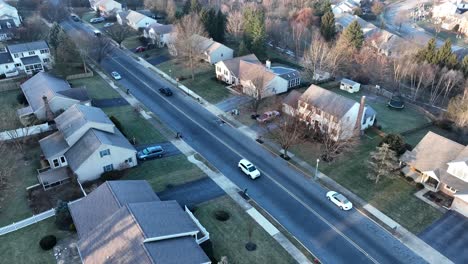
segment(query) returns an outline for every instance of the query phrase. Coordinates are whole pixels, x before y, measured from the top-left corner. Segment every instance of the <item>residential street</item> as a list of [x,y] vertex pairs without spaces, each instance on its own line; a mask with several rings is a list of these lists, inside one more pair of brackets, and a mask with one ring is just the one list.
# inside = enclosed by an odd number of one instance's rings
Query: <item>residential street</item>
[[[181,132],[185,141],[208,160],[222,173],[242,189],[247,188],[248,194],[325,263],[424,263],[423,259],[418,256],[384,230],[354,209],[348,212],[341,211],[326,200],[325,196],[326,190],[310,181],[299,172],[289,167],[287,162],[269,152],[254,141],[227,125],[219,125],[218,118],[205,109],[200,104],[177,89],[173,89],[174,97],[162,97],[157,90],[161,86],[172,86],[155,73],[139,65],[127,52],[116,48],[111,55],[102,61],[101,65],[107,73],[118,71],[122,76],[122,80],[117,81],[154,113],[169,127],[176,131]],[[238,170],[237,163],[243,156],[258,166],[263,175],[259,179],[252,181]],[[61,24],[72,37],[82,31],[93,32],[82,23],[68,21]]]
[[[408,40],[414,41],[419,44],[424,45],[432,38],[434,37],[431,33],[427,32],[422,28],[418,26],[413,26],[414,22],[413,24],[408,17],[408,21],[402,22],[400,30],[399,27],[398,14],[401,12],[409,12],[421,3],[431,1],[413,0],[405,0],[401,1],[398,1],[391,4],[386,7],[384,15],[385,25],[387,30],[404,38]],[[452,49],[455,51],[464,48],[456,45],[452,44]],[[437,45],[441,45],[444,43],[445,39],[437,38]]]

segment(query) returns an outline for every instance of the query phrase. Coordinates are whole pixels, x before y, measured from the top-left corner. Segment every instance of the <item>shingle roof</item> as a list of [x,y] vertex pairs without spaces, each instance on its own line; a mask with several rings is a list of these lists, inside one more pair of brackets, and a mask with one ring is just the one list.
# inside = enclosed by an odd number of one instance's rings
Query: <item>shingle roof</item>
[[98,150],[101,145],[109,145],[123,148],[131,150],[134,150],[134,148],[118,129],[114,129],[114,133],[105,132],[92,128],[87,131],[65,154],[66,159],[67,157],[68,164],[73,171],[76,171],[94,152]]
[[[56,77],[50,74],[43,72],[39,72],[28,80],[22,84],[20,86],[29,104],[34,111],[40,108],[44,105],[43,96],[47,97],[49,101],[54,97],[58,95],[58,92],[63,91],[70,89],[69,84],[64,80]],[[61,95],[59,96],[66,97]]]
[[245,61],[241,60],[243,61],[240,61],[239,70],[239,76],[238,76],[240,80],[248,80],[253,81],[259,78],[261,78],[263,87],[267,86],[276,76],[273,72],[269,71],[266,67],[260,64],[252,63]]
[[38,55],[34,55],[36,56],[24,57],[20,59],[22,63],[22,64],[26,66],[27,65],[37,64],[41,64],[42,62]]
[[[12,34],[16,27],[14,20],[10,18],[6,19],[0,19],[0,33],[7,34]],[[9,24],[10,28],[8,26]]]
[[62,132],[65,138],[66,139],[72,135],[76,131],[89,122],[109,125],[113,127],[115,126],[105,113],[99,108],[89,106],[85,106],[80,104],[75,104],[69,108],[55,119],[56,125],[58,130]]
[[248,62],[252,64],[257,64],[261,65],[261,63],[258,59],[254,54],[244,55],[246,56],[237,57],[232,59],[224,60],[217,63],[223,63],[234,76],[239,76],[239,74],[240,62],[243,61]]
[[194,34],[192,37],[199,46],[200,50],[207,53],[208,55],[212,53],[214,51],[221,47],[224,47],[229,49],[231,49],[226,46],[220,43],[213,40],[213,39],[198,35]]
[[311,85],[302,95],[299,99],[323,111],[339,118],[343,117],[357,102],[353,100],[340,95],[315,85]]
[[64,153],[69,147],[68,143],[65,140],[62,133],[58,131],[40,140],[39,141],[40,146],[43,153],[46,158],[48,159],[57,155],[60,153]]
[[429,131],[413,150],[405,152],[400,159],[415,168],[423,172],[428,171],[432,171],[443,168],[445,167],[447,163],[455,159],[458,155],[458,154],[466,147],[449,139]]
[[59,91],[58,93],[67,97],[70,98],[78,100],[82,102],[91,100],[90,99],[87,90],[85,87],[78,87],[63,91]]
[[12,63],[13,61],[13,60],[9,52],[0,52],[0,64],[5,64]]
[[45,40],[41,40],[39,41],[31,42],[12,45],[8,45],[8,48],[12,54],[14,53],[31,51],[34,50],[49,49],[49,47]]
[[294,90],[290,92],[283,101],[283,103],[288,105],[294,108],[297,108],[298,106],[298,101],[300,97],[302,94],[299,92],[295,90]]
[[175,28],[172,24],[164,25],[158,23],[154,23],[150,25],[144,30],[148,30],[153,29],[155,33],[160,34],[167,34],[172,32],[176,29]]
[[159,199],[147,181],[136,180],[132,181],[127,180],[125,181],[108,181],[103,184],[84,198],[79,201],[69,205],[70,209],[79,237],[84,238],[93,229],[107,218],[119,210],[123,206],[128,203],[133,203],[155,201],[159,201]]
[[353,21],[357,20],[358,24],[360,25],[365,36],[367,37],[371,35],[376,31],[378,31],[377,27],[371,23],[364,20],[358,16],[349,14],[347,13],[343,13],[338,15],[337,15],[335,19],[336,20],[336,24],[338,24],[344,28],[348,27]]
[[[146,181],[112,181],[105,183],[80,201],[70,204],[69,208],[80,238],[78,246],[83,263],[143,263],[162,263],[167,264],[190,263],[206,263],[210,260],[197,244],[194,238],[184,233],[197,233],[199,229],[175,201],[159,201],[159,199]],[[153,238],[152,242],[143,242],[148,238]],[[156,236],[170,236],[174,238],[159,237],[159,241]]]

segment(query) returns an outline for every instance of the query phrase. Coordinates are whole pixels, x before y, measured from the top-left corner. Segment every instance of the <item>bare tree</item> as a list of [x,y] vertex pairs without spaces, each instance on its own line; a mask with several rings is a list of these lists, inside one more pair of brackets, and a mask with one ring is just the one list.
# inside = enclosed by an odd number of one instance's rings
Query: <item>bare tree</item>
[[248,95],[252,97],[251,103],[252,111],[257,114],[262,101],[266,95],[267,91],[268,91],[269,87],[266,82],[265,75],[265,70],[263,67],[258,71],[253,79],[245,81],[241,81],[243,88],[243,93]]
[[166,8],[166,13],[168,22],[169,21],[173,21],[176,17],[177,7],[174,0],[168,0]]
[[121,47],[121,43],[127,38],[130,36],[133,30],[133,29],[126,25],[117,25],[117,24],[110,27],[107,30],[106,28],[106,33],[115,41],[119,44],[119,47]]
[[64,19],[68,16],[69,12],[67,7],[65,1],[45,1],[40,5],[39,9],[42,16],[43,17],[50,22],[58,22]]
[[207,35],[198,15],[196,14],[191,14],[183,17],[176,25],[176,30],[177,34],[174,45],[176,50],[176,54],[185,61],[186,61],[191,71],[191,77],[193,81],[195,79],[194,68],[201,58],[203,50],[203,44],[206,40],[205,36]]
[[327,72],[333,76],[337,70],[341,65],[344,59],[340,51],[340,49],[335,48],[331,48],[327,42],[318,34],[314,34],[311,43],[310,48],[306,52],[303,59],[306,70],[313,78],[317,72]]
[[452,98],[449,103],[447,110],[447,114],[448,118],[452,120],[458,127],[464,127],[468,126],[468,86],[464,86],[464,93]]
[[453,70],[449,70],[444,68],[436,75],[439,77],[433,78],[430,89],[430,94],[429,103],[434,106],[441,96],[443,96],[442,101],[445,100],[455,87],[457,87],[463,80],[463,76],[460,72]]
[[398,177],[396,171],[398,168],[398,161],[397,154],[391,149],[389,145],[385,143],[378,147],[377,147],[376,151],[372,152],[368,161],[369,172],[367,176],[368,179],[375,180],[375,183],[378,183],[381,177],[392,178]]
[[102,36],[97,36],[81,35],[75,39],[79,44],[80,53],[84,62],[84,57],[89,57],[94,59],[99,63],[112,51],[114,47],[110,39],[106,37]]
[[43,21],[39,15],[34,15],[32,16],[27,18],[23,23],[23,27],[16,28],[15,36],[16,34],[19,39],[29,42],[44,39],[47,37],[49,31],[47,26]]
[[283,157],[287,159],[288,157],[288,151],[290,147],[297,145],[305,141],[305,138],[308,132],[308,129],[305,122],[301,120],[298,115],[290,115],[286,113],[282,113],[279,117],[275,118],[271,124],[266,126],[268,131],[268,136],[275,141],[280,145],[284,152]]
[[359,138],[354,133],[350,134],[338,127],[334,127],[323,125],[320,129],[317,125],[312,128],[318,140],[322,145],[321,159],[327,162],[331,162],[341,154],[349,151],[353,149],[357,146],[359,142]]
[[230,13],[227,19],[227,23],[226,28],[227,32],[236,38],[240,38],[243,32],[243,16],[241,12],[239,11],[235,11],[231,13]]

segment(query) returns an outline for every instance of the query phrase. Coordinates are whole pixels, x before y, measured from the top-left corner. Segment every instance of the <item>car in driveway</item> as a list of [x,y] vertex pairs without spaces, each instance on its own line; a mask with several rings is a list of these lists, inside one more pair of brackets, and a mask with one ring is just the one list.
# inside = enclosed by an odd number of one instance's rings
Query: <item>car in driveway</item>
[[277,111],[267,111],[260,116],[256,118],[257,121],[261,123],[264,123],[269,121],[275,118],[281,114]]
[[164,95],[167,96],[172,96],[173,94],[172,90],[166,87],[163,87],[159,89],[159,92]]
[[327,199],[334,203],[336,205],[342,210],[351,210],[353,206],[351,202],[343,195],[334,191],[328,191],[326,195]]
[[106,28],[110,27],[114,25],[114,23],[110,22],[109,23],[105,23],[103,27]]
[[142,46],[137,46],[139,47],[135,48],[135,52],[138,53],[146,51],[146,47]]
[[99,17],[95,18],[92,18],[88,21],[91,23],[100,23],[105,21],[105,18],[103,17]]
[[72,13],[71,18],[72,20],[76,22],[79,22],[80,20],[80,19],[77,15],[73,14]]
[[252,179],[255,179],[261,176],[260,172],[251,162],[246,159],[241,159],[238,164],[238,166],[242,172],[248,176]]
[[120,74],[118,73],[119,72],[113,71],[111,74],[114,79],[116,80],[120,80],[122,78]]
[[153,145],[155,146],[150,146],[145,148],[140,151],[137,152],[137,158],[140,160],[144,160],[154,158],[161,158],[165,152],[163,148],[162,147],[158,145]]

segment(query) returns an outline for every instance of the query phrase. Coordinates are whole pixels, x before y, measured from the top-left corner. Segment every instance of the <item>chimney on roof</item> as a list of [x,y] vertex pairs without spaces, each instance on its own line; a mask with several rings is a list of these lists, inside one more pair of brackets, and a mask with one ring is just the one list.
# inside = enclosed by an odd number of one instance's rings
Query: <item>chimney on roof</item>
[[44,102],[45,114],[46,119],[48,122],[52,122],[54,119],[54,115],[50,107],[47,96],[44,95],[42,98]]
[[358,114],[355,126],[355,133],[354,131],[355,136],[360,136],[362,133],[361,126],[362,128],[362,120],[364,112],[365,106],[365,101],[366,97],[362,95],[360,103],[359,108]]
[[270,60],[266,60],[266,68],[271,69],[271,61]]

